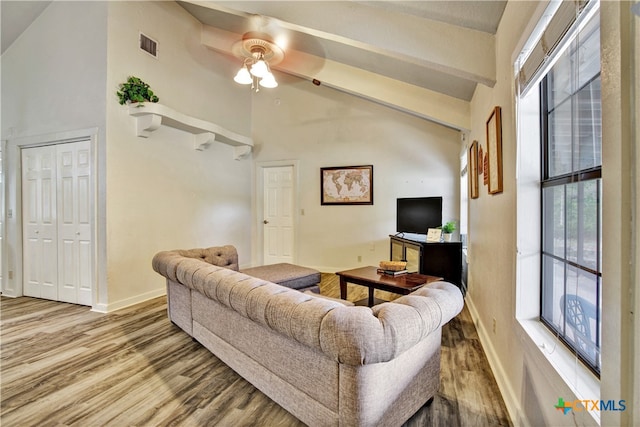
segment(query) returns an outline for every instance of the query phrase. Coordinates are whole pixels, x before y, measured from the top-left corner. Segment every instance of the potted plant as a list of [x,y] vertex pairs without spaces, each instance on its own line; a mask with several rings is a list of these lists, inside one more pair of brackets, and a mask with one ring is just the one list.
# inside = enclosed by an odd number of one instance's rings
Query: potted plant
[[456,229],[456,225],[454,221],[447,221],[442,227],[443,237],[444,241],[448,242],[451,241],[452,235],[452,234]]
[[159,99],[150,88],[150,86],[139,78],[134,76],[130,76],[125,83],[120,84],[119,88],[120,90],[116,93],[119,99],[119,103],[122,105],[129,103],[148,102],[158,103]]

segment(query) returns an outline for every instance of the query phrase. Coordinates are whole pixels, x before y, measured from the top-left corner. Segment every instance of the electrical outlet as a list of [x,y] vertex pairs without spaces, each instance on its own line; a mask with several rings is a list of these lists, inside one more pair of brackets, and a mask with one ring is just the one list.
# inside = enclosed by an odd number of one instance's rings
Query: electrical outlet
[[13,271],[9,270],[11,271],[8,271],[8,279],[11,280],[13,279]]
[[492,321],[492,330],[495,335],[496,332],[496,323],[497,323],[495,318],[493,318]]
[[357,260],[358,262],[362,262],[362,256],[359,255],[357,258]]

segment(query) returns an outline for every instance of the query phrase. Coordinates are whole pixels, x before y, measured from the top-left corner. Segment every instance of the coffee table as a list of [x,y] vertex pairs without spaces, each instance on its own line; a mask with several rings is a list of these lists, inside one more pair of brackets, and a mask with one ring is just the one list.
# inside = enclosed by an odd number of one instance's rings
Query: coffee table
[[[368,287],[369,291],[368,299],[366,300],[369,307],[373,306],[375,302],[374,295],[374,289],[377,289],[399,294],[406,295],[429,283],[442,280],[444,278],[415,273],[410,273],[394,276],[378,273],[378,267],[368,266],[339,272],[335,273],[340,277],[340,298],[347,300],[347,283],[351,283]],[[364,302],[365,300],[356,302],[356,304]]]

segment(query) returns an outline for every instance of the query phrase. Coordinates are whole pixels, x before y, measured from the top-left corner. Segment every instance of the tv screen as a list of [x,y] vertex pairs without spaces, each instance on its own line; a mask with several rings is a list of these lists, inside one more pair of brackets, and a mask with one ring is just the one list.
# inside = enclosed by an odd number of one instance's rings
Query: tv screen
[[442,197],[422,197],[418,198],[397,198],[397,217],[396,232],[426,234],[429,228],[436,228],[442,226]]

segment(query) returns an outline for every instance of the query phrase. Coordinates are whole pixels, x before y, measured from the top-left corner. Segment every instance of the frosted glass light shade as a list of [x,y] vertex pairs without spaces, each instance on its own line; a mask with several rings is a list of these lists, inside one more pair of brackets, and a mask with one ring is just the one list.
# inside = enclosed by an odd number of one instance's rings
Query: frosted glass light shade
[[238,72],[234,78],[234,81],[240,84],[246,85],[247,84],[251,84],[252,82],[252,78],[249,72],[246,67],[243,66]]
[[266,64],[264,60],[261,59],[252,65],[250,70],[251,74],[259,78],[263,77],[269,72]]
[[264,87],[267,88],[274,88],[278,86],[278,84],[275,79],[272,73],[269,72],[260,80],[259,84]]

